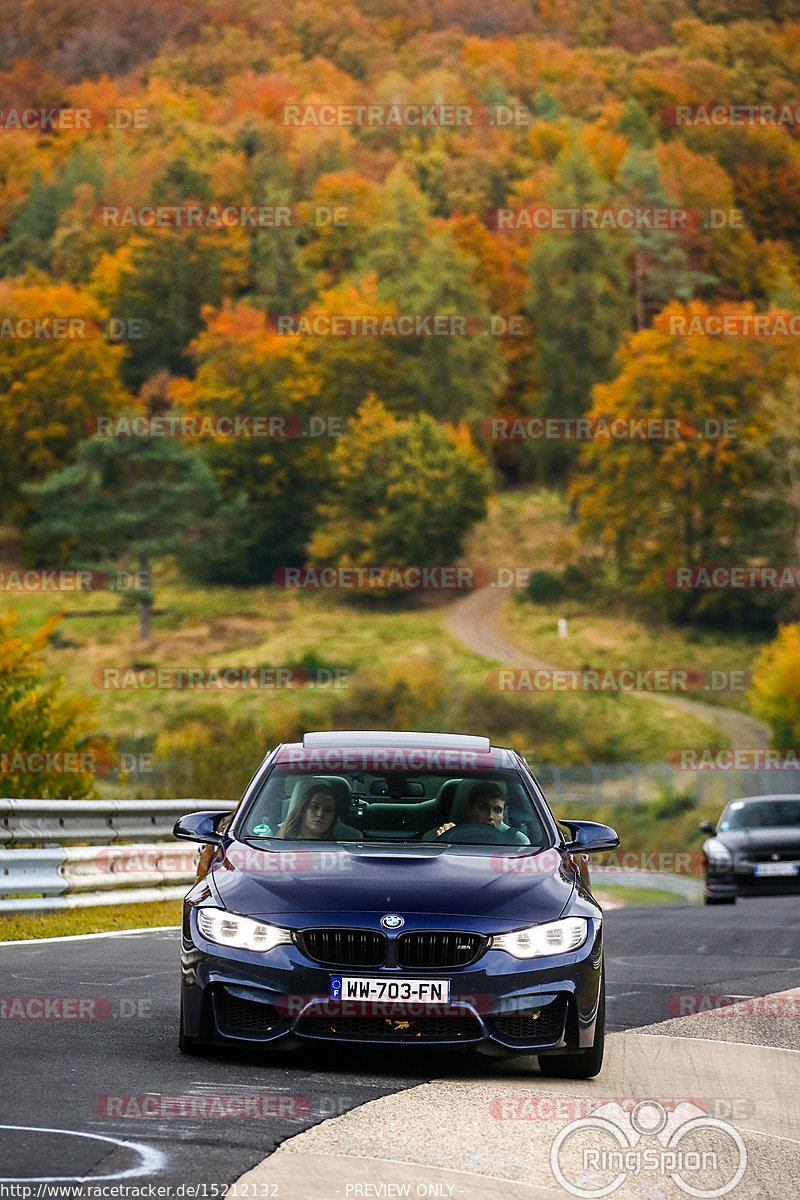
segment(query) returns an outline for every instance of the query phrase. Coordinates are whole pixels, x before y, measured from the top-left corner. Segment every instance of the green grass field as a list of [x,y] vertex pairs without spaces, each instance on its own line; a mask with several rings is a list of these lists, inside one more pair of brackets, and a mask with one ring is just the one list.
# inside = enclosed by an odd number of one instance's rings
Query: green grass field
[[[587,592],[583,598],[532,604],[524,591],[513,591],[504,607],[500,622],[505,635],[531,656],[563,668],[594,668],[647,667],[689,668],[706,673],[708,687],[687,696],[748,712],[750,707],[742,685],[760,648],[770,639],[764,634],[750,634],[675,626],[659,616],[640,597],[615,595],[613,605]],[[523,562],[536,570],[561,570],[582,548],[568,520],[567,504],[560,493],[546,490],[528,491],[517,490],[497,496],[484,529],[475,532],[469,550],[489,544],[495,562]],[[558,618],[567,619],[568,637],[558,637]]]
[[21,913],[0,917],[0,942],[44,938],[50,938],[108,931],[181,925],[181,900],[167,900],[158,902],[77,908],[53,913]]
[[[19,632],[30,633],[61,610],[107,610],[107,617],[64,617],[44,654],[46,676],[64,678],[64,693],[80,695],[91,703],[91,729],[115,739],[148,740],[158,764],[183,755],[185,783],[173,771],[152,782],[155,794],[238,796],[259,756],[276,740],[292,740],[308,728],[377,727],[486,732],[500,744],[519,745],[535,763],[648,762],[664,760],[671,749],[689,745],[728,745],[708,719],[681,708],[644,703],[626,695],[497,693],[488,682],[491,663],[462,644],[445,625],[459,594],[428,593],[385,604],[344,594],[287,591],[269,586],[245,589],[191,586],[167,563],[158,563],[153,572],[155,604],[164,614],[154,617],[150,641],[140,644],[136,612],[120,612],[116,595],[27,593],[15,599]],[[607,613],[594,610],[589,594],[581,603],[537,606],[522,593],[509,591],[499,618],[504,635],[532,655],[561,666],[681,666],[723,671],[749,669],[759,640],[666,627],[634,603]],[[491,502],[489,516],[470,535],[461,561],[475,566],[535,569],[561,566],[577,552],[563,497],[554,491],[528,489],[498,494]],[[301,666],[344,670],[341,687],[258,690],[117,689],[102,686],[104,672],[146,667],[218,668]],[[747,708],[743,694],[703,693],[696,697]],[[557,638],[556,621],[563,614],[569,621],[569,638]],[[208,771],[193,776],[191,762],[205,753]],[[231,768],[223,781],[216,764]]]

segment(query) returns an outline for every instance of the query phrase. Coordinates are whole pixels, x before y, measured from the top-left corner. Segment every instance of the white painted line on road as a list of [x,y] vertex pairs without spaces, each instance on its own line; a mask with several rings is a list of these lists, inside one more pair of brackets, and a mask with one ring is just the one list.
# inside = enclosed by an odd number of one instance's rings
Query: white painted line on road
[[53,1134],[107,1142],[119,1147],[135,1151],[140,1157],[140,1163],[124,1171],[102,1175],[19,1177],[0,1177],[0,1183],[38,1183],[104,1181],[136,1177],[159,1171],[166,1165],[167,1157],[162,1151],[146,1144],[130,1141],[109,1135],[90,1134],[85,1132],[45,1127],[37,1127],[0,1124],[0,1130]]
[[[659,1034],[648,1032],[644,1032],[643,1036],[654,1037],[681,1042],[686,1041],[695,1041],[720,1045],[725,1045],[773,1050],[778,1050],[782,1053],[789,1053],[800,1054],[800,1050],[779,1046],[765,1046],[760,1043],[745,1043],[716,1038],[702,1038],[677,1035]],[[626,1030],[632,1035],[641,1034],[648,1027],[642,1027]]]
[[46,944],[57,942],[67,942],[112,937],[128,936],[148,933],[180,930],[180,925],[173,926],[149,927],[127,930],[117,930],[76,935],[66,935],[48,938],[24,939],[0,941],[0,946],[12,946]]
[[756,1130],[743,1127],[739,1127],[739,1132],[743,1133],[746,1132],[765,1137],[800,1145],[800,1140],[766,1132],[761,1130]]

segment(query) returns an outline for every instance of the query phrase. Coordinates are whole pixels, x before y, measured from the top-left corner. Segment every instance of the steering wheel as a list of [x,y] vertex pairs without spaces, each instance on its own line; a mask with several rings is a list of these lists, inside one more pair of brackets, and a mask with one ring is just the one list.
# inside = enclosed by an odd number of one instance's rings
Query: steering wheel
[[484,844],[496,844],[509,845],[507,838],[508,831],[501,830],[492,825],[480,823],[464,823],[446,831],[433,841],[442,842]]

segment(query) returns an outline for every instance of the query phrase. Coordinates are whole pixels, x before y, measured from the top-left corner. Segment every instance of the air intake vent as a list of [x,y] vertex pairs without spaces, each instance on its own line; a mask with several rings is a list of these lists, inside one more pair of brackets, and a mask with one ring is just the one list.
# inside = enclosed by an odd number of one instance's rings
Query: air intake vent
[[398,937],[396,947],[398,965],[404,968],[419,970],[435,970],[464,967],[476,961],[485,949],[486,939],[476,934],[445,931],[409,932]]
[[307,957],[320,964],[335,967],[375,967],[383,964],[386,950],[386,940],[383,935],[374,931],[354,929],[333,929],[303,930],[298,937],[301,950]]

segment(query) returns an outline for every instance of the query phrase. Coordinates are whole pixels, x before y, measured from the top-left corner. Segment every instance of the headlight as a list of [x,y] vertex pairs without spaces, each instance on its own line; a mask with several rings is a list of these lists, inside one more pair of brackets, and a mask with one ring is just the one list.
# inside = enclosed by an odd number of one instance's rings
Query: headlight
[[564,919],[519,930],[512,933],[493,936],[490,948],[503,950],[517,958],[526,959],[570,952],[580,947],[586,940],[588,933],[588,919],[575,917]]
[[291,943],[291,935],[289,930],[211,907],[202,907],[197,910],[198,928],[203,937],[221,945],[254,951],[268,951],[277,945]]
[[710,839],[705,848],[707,857],[709,861],[709,865],[715,868],[727,868],[731,866],[733,862],[732,855],[722,842],[717,839]]

